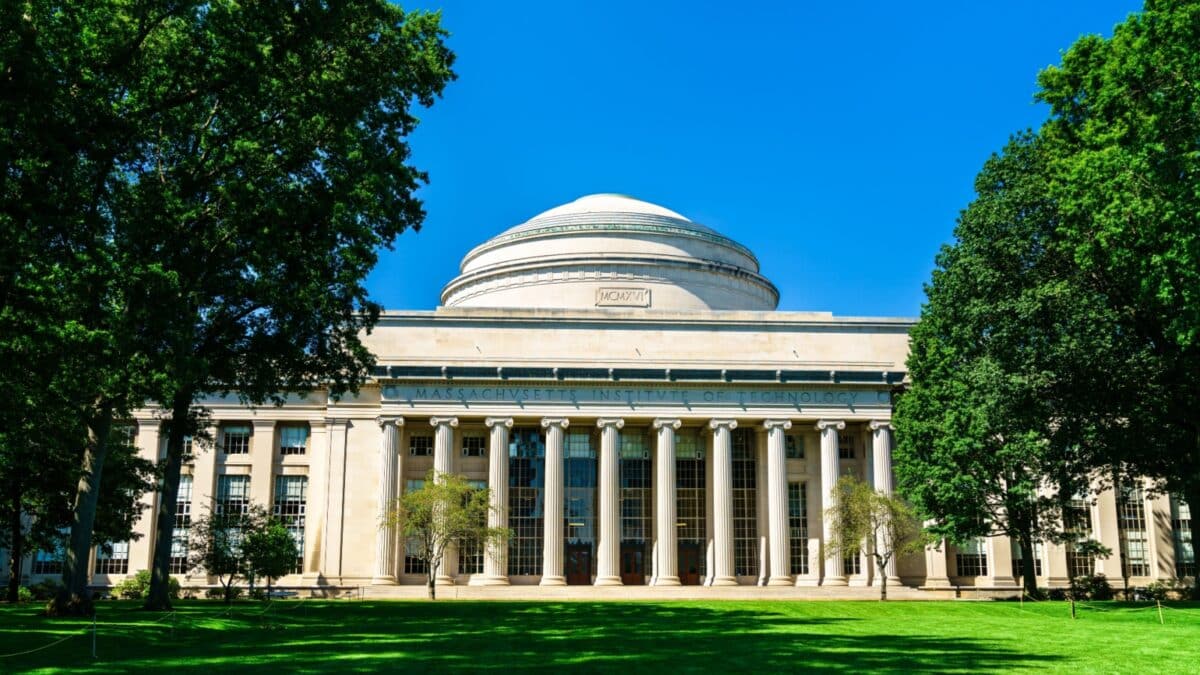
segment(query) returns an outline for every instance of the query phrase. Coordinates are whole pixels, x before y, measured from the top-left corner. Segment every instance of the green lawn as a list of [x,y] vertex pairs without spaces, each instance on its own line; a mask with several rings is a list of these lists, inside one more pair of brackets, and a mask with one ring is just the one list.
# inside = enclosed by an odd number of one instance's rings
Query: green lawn
[[173,671],[309,671],[562,669],[646,671],[711,670],[987,671],[1033,669],[1117,672],[1196,672],[1200,667],[1200,603],[1165,605],[1163,626],[1152,604],[1091,603],[1072,621],[1065,603],[957,602],[798,602],[764,601],[596,602],[378,602],[289,600],[268,605],[246,602],[227,608],[215,602],[181,602],[175,615],[148,614],[125,602],[102,603],[98,612],[97,659],[91,657],[90,621],[42,619],[36,607],[0,605],[0,655],[34,649],[68,637],[55,647],[22,656],[0,656],[0,672],[53,671],[116,672],[169,669]]

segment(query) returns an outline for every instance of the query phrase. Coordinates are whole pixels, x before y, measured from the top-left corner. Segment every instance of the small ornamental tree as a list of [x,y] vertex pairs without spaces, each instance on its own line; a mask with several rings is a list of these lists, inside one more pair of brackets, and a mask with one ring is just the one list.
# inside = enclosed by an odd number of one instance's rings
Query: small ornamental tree
[[831,539],[826,545],[827,556],[844,558],[857,555],[864,550],[875,562],[880,581],[880,600],[887,601],[887,567],[889,562],[900,555],[920,552],[929,542],[929,537],[924,531],[911,506],[902,500],[875,490],[868,484],[851,476],[842,476],[835,487],[833,504],[825,514],[832,524]]
[[461,550],[470,544],[486,547],[501,546],[510,534],[507,528],[487,527],[491,489],[473,487],[461,475],[438,473],[431,469],[421,487],[407,492],[397,499],[384,524],[395,526],[407,540],[414,544],[408,552],[426,563],[428,593],[431,600],[436,599],[435,580],[448,547],[456,546]]
[[247,577],[250,572],[245,551],[246,540],[254,531],[262,529],[267,519],[265,509],[257,505],[252,505],[245,512],[211,511],[193,521],[189,538],[189,564],[194,569],[203,569],[207,574],[215,576],[224,589],[224,598],[227,603],[232,601],[232,586],[238,577]]
[[285,575],[295,570],[298,553],[296,544],[291,534],[283,524],[273,518],[266,521],[263,526],[248,533],[245,538],[243,549],[248,574],[253,578],[265,578],[267,582],[267,598],[271,593],[273,580]]

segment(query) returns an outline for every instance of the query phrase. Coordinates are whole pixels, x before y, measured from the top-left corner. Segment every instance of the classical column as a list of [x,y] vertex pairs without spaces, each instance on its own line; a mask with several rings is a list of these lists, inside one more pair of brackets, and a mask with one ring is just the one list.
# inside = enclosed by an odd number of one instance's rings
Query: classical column
[[733,512],[732,493],[732,452],[731,433],[737,426],[736,420],[722,419],[712,419],[709,426],[713,433],[713,500],[714,568],[712,585],[717,586],[737,585],[734,569]]
[[653,425],[657,432],[656,464],[657,478],[656,491],[657,565],[656,569],[655,586],[680,586],[678,574],[677,516],[675,438],[675,432],[681,425],[681,420],[660,418],[654,420]]
[[947,544],[944,539],[934,545],[926,548],[926,577],[924,587],[931,588],[951,588],[947,565]]
[[[485,419],[485,425],[490,429],[489,458],[489,472],[490,506],[488,516],[488,527],[493,528],[503,528],[508,526],[508,504],[509,430],[513,425],[513,418],[490,418]],[[477,581],[473,578],[471,583],[481,585],[508,585],[507,564],[507,542],[489,542],[485,549],[482,578]]]
[[599,521],[597,567],[597,576],[594,584],[598,586],[622,585],[621,579],[618,573],[618,563],[620,540],[618,498],[618,454],[619,431],[624,425],[624,420],[619,418],[602,418],[597,420],[597,427],[601,429],[601,442],[599,464]]
[[793,581],[790,571],[789,559],[790,551],[789,543],[787,485],[785,451],[785,433],[793,424],[787,420],[766,420],[763,425],[767,432],[767,470],[770,576],[767,585],[792,585]]
[[564,476],[563,472],[564,432],[569,425],[569,420],[562,418],[545,418],[540,422],[546,430],[544,491],[543,508],[544,531],[543,540],[543,572],[540,585],[554,586],[565,585],[566,581],[563,575],[564,521]]
[[[457,417],[435,417],[430,419],[430,423],[435,429],[433,469],[435,480],[444,474],[452,473],[453,444],[454,430],[459,424]],[[457,550],[452,546],[447,546],[443,554],[442,562],[435,574],[435,584],[440,585],[454,585],[454,577],[457,572]]]
[[[869,423],[869,428],[872,433],[872,463],[871,467],[874,489],[890,497],[894,495],[894,486],[891,453],[892,442],[891,431],[891,424],[887,421],[876,420]],[[888,585],[896,584],[900,581],[897,571],[897,562],[894,554],[885,566]],[[885,544],[882,532],[875,545],[882,548]],[[875,578],[875,584],[880,585],[882,580]]]
[[[845,429],[845,422],[840,420],[819,420],[815,426],[821,435],[821,471],[822,499],[823,544],[827,547],[832,537],[832,524],[826,514],[833,504],[834,489],[839,476],[839,462],[838,431]],[[823,551],[824,573],[823,586],[847,586],[847,580],[843,572],[843,561],[841,555],[832,555],[826,547]]]
[[394,506],[397,495],[398,474],[400,447],[400,428],[404,423],[403,417],[379,417],[377,421],[382,429],[382,437],[380,449],[380,475],[378,502],[378,522],[375,572],[372,580],[372,584],[396,584],[396,524],[389,521],[389,514]]

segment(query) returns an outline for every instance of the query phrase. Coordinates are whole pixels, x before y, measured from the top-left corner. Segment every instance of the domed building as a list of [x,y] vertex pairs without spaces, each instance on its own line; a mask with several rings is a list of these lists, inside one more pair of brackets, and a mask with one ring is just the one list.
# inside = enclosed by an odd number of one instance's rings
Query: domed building
[[[596,194],[547,210],[468,251],[434,311],[387,311],[364,341],[379,359],[372,380],[356,395],[334,400],[319,392],[293,397],[284,407],[244,408],[233,398],[208,400],[216,448],[197,452],[181,482],[172,569],[185,587],[211,586],[215,580],[188,566],[187,522],[206,508],[241,509],[252,503],[266,505],[291,529],[301,550],[296,571],[278,584],[328,596],[363,587],[373,597],[420,595],[426,565],[383,515],[397,496],[419,486],[431,469],[456,473],[492,491],[494,524],[512,531],[505,547],[453,550],[437,573],[438,583],[460,585],[469,598],[560,592],[516,586],[613,586],[626,595],[763,593],[765,598],[845,593],[883,581],[866,557],[826,557],[829,524],[823,519],[837,476],[853,474],[891,492],[891,402],[904,383],[910,319],[838,317],[826,312],[777,312],[779,293],[745,245],[669,209],[622,195]],[[1002,536],[894,560],[884,573],[899,595],[949,596],[957,592],[1016,593],[1016,549]],[[1122,502],[1123,543],[1117,541],[1117,503],[1109,491],[1080,506],[1075,517],[1109,548],[1125,551],[1136,583],[1173,575],[1171,533],[1155,524],[1183,517],[1176,503],[1143,495]],[[148,496],[139,538],[96,555],[94,583],[103,587],[150,565],[156,501]],[[1118,562],[1076,556],[1064,546],[1046,545],[1037,562],[1039,585],[1065,586],[1069,576],[1097,571],[1119,578]],[[157,458],[163,443],[153,410],[137,414],[136,442],[146,457]],[[29,565],[34,577],[52,569],[40,553]]]

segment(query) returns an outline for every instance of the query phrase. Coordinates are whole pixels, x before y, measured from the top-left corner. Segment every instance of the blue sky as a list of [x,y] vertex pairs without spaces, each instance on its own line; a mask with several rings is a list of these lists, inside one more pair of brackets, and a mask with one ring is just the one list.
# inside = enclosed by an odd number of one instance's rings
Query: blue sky
[[442,287],[456,275],[461,257],[479,242],[546,209],[593,192],[618,192],[663,205],[738,240],[757,254],[763,273],[779,287],[781,310],[828,311],[847,316],[917,316],[938,247],[951,240],[956,216],[971,200],[974,175],[1014,131],[1040,124],[1047,110],[1033,101],[1037,71],[1052,63],[1082,33],[1107,34],[1141,3],[1101,0],[916,3],[866,3],[550,2],[542,3],[424,0],[405,9],[441,9],[459,74],[411,138],[414,164],[430,173],[431,183],[420,191],[428,216],[421,231],[402,234],[367,281],[372,297],[389,309],[436,308]]

